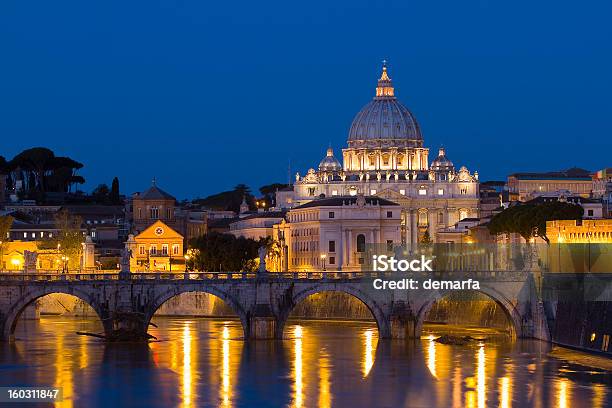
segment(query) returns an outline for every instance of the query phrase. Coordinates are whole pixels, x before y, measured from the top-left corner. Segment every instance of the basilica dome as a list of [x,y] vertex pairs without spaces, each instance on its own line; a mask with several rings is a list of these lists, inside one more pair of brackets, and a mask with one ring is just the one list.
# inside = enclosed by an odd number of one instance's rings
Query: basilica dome
[[339,161],[335,158],[333,152],[333,150],[331,147],[327,149],[326,157],[321,161],[318,167],[320,171],[338,171],[342,170],[342,166]]
[[383,71],[378,83],[374,99],[364,106],[354,119],[350,128],[348,141],[349,147],[355,147],[376,145],[394,147],[422,147],[422,135],[418,124],[415,118],[409,110],[396,99],[391,79],[387,73],[387,68],[383,65]]
[[440,147],[438,156],[431,164],[430,169],[438,171],[443,171],[454,170],[454,166],[453,162],[448,159],[445,153],[445,149],[442,147]]

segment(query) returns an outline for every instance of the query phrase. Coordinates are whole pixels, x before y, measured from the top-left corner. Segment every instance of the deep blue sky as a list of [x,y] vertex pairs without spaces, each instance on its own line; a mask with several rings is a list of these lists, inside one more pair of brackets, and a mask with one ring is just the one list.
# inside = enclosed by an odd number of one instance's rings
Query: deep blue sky
[[0,153],[9,159],[23,149],[41,145],[85,163],[86,191],[119,175],[124,193],[146,189],[155,175],[159,185],[179,198],[204,196],[245,182],[255,189],[264,184],[286,180],[290,160],[292,174],[316,166],[330,142],[337,152],[344,146],[352,117],[372,97],[382,58],[387,58],[398,97],[416,115],[433,156],[441,143],[454,163],[480,172],[482,179],[500,179],[515,171],[557,170],[576,165],[592,170],[612,165],[612,26],[610,1],[343,1],[159,1],[5,0],[0,5]]

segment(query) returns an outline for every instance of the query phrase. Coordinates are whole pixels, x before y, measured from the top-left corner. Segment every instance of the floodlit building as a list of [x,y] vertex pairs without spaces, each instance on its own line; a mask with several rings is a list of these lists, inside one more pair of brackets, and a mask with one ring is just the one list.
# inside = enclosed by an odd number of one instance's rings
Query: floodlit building
[[297,271],[322,270],[359,270],[365,262],[366,245],[384,243],[390,248],[401,243],[400,219],[402,210],[399,204],[378,197],[358,195],[322,198],[310,201],[288,211],[286,220],[275,226],[274,238],[280,245],[282,270]]
[[128,239],[127,245],[132,249],[131,271],[174,271],[184,270],[185,264],[183,245],[183,236],[160,220],[158,220],[132,239]]
[[586,198],[590,196],[593,189],[593,184],[590,171],[578,168],[571,168],[565,171],[536,173],[514,173],[508,176],[507,184],[510,197],[510,200],[527,201],[541,195],[565,190],[575,195],[579,195]]
[[373,99],[358,112],[350,127],[347,143],[341,154],[342,163],[336,157],[332,148],[328,149],[326,155],[316,168],[309,169],[305,175],[296,174],[293,189],[289,191],[279,191],[276,196],[276,206],[282,208],[295,208],[308,203],[323,195],[328,198],[360,195],[380,197],[398,204],[399,241],[404,244],[414,244],[419,242],[427,231],[432,240],[436,241],[436,231],[453,225],[462,219],[479,216],[479,189],[478,174],[463,167],[457,169],[448,156],[444,148],[440,148],[434,160],[429,162],[429,149],[425,145],[421,129],[415,117],[395,96],[395,89],[387,71],[387,66],[383,66]]
[[612,219],[599,219],[597,220],[566,220],[548,221],[546,224],[546,233],[551,243],[612,243]]

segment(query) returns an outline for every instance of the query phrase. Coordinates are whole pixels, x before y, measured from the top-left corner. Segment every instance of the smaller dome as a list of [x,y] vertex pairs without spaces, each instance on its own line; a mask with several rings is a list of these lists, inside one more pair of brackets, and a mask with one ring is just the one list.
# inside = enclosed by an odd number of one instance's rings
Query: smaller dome
[[442,147],[440,147],[438,156],[432,163],[430,167],[433,170],[450,170],[454,169],[454,165],[453,162],[448,159],[445,154],[445,149]]
[[339,161],[335,158],[333,153],[333,149],[331,147],[327,149],[327,154],[325,158],[320,162],[319,167],[319,171],[338,171],[342,170],[342,166]]

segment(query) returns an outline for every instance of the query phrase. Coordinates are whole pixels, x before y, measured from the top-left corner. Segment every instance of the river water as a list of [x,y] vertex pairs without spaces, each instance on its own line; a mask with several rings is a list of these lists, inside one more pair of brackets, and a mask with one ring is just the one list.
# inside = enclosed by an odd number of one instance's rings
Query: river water
[[[107,345],[95,338],[75,335],[75,331],[100,331],[100,324],[96,320],[65,317],[43,317],[42,320],[19,321],[15,343],[0,344],[0,386],[57,386],[63,389],[64,399],[57,407],[234,407],[285,407],[527,407],[612,407],[612,373],[604,369],[611,360],[554,349],[542,342],[522,340],[511,341],[490,331],[468,331],[474,338],[488,337],[485,341],[462,346],[440,344],[432,340],[443,326],[428,326],[426,335],[419,341],[379,341],[375,324],[370,322],[324,321],[289,321],[284,341],[243,342],[241,324],[234,320],[177,317],[156,319],[157,327],[150,330],[160,341],[144,345]],[[23,407],[36,404],[19,404]]]

